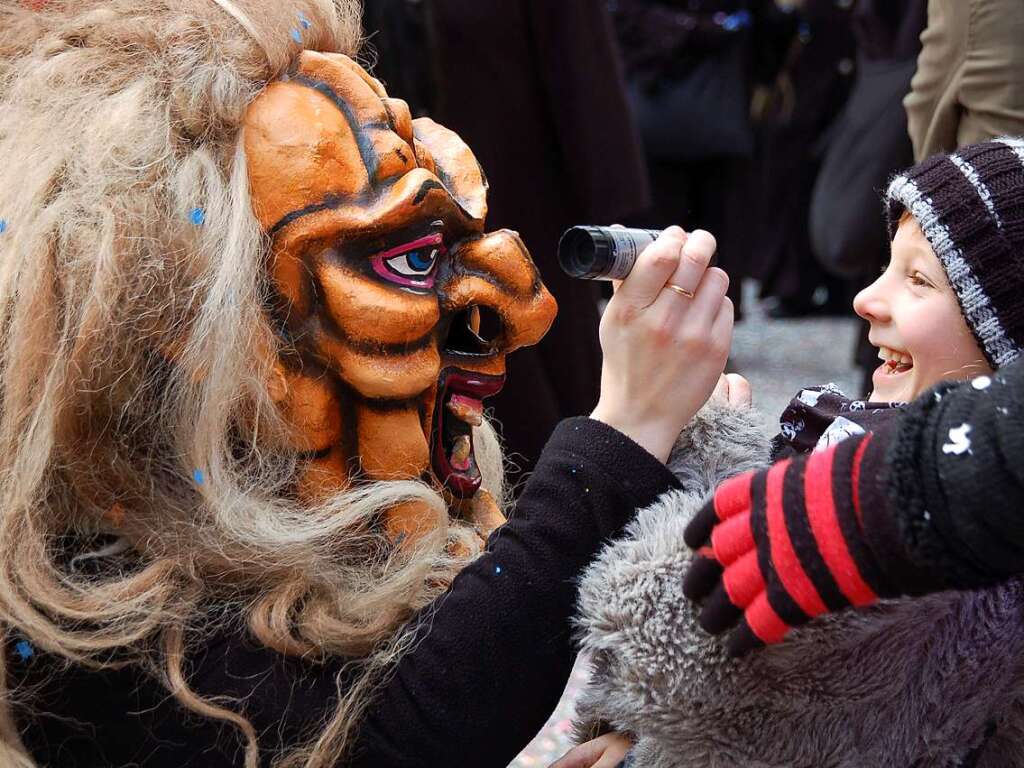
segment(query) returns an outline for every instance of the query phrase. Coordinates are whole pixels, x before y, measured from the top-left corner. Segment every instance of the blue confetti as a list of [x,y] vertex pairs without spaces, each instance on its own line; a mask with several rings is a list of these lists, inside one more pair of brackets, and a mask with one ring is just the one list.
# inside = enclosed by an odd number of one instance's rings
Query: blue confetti
[[291,32],[291,37],[296,43],[301,45],[303,41],[302,42],[302,37],[301,33],[298,28],[293,28]]
[[195,483],[200,486],[204,484],[205,480],[205,475],[201,469],[195,468],[192,476]]
[[192,209],[189,214],[189,219],[192,224],[198,226],[204,224],[206,216],[204,209],[196,207]]
[[0,219],[0,234],[2,234],[6,231],[7,227],[7,221],[4,219]]
[[500,575],[502,573],[502,569],[501,566],[495,566],[494,570],[496,575]]
[[720,23],[727,31],[734,31],[748,27],[752,24],[752,17],[749,11],[742,10],[726,16]]
[[27,640],[22,640],[16,644],[15,651],[23,662],[31,658],[35,652],[33,647]]
[[301,10],[298,14],[298,16],[301,26],[305,29],[311,29],[311,23],[305,15]]

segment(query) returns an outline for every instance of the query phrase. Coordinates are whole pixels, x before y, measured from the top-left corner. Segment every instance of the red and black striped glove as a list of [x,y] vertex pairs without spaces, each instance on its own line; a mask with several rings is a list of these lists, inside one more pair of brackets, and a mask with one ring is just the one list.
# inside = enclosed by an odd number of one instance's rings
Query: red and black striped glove
[[896,524],[886,504],[884,473],[886,436],[871,433],[844,441],[828,449],[781,462],[760,472],[749,472],[726,481],[686,528],[685,541],[698,552],[684,580],[684,594],[694,601],[704,601],[699,620],[703,628],[715,635],[737,626],[726,644],[730,653],[737,656],[755,647],[780,641],[790,629],[818,615],[852,606],[868,606],[879,598],[935,590],[935,577],[924,574],[907,559]]

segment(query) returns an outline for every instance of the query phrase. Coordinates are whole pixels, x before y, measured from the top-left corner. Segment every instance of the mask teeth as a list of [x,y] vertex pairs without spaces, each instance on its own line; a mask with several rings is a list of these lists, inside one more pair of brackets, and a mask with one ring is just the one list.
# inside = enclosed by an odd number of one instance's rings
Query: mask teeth
[[477,401],[457,395],[453,395],[446,405],[447,410],[458,419],[473,426],[480,426],[482,423],[482,410],[479,401]]
[[450,463],[455,470],[463,471],[469,469],[469,459],[472,449],[472,445],[470,437],[466,435],[460,435],[455,439],[454,444],[450,458]]

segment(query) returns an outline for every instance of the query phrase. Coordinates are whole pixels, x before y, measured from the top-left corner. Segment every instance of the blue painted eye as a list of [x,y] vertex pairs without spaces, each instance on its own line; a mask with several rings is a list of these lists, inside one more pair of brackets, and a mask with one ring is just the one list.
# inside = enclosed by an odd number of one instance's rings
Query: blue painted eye
[[438,254],[438,248],[426,248],[408,252],[386,260],[388,267],[399,274],[413,276],[422,276],[428,274],[433,268],[436,262]]

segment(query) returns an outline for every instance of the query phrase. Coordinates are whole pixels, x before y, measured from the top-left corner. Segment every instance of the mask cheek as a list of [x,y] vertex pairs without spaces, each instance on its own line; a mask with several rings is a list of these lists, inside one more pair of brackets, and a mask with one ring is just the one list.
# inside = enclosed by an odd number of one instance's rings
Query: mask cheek
[[377,410],[369,406],[359,406],[357,434],[362,470],[367,477],[377,480],[389,480],[421,477],[429,468],[429,447],[420,416],[414,406],[398,410]]

